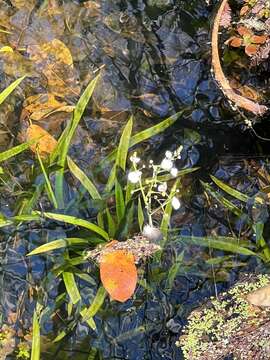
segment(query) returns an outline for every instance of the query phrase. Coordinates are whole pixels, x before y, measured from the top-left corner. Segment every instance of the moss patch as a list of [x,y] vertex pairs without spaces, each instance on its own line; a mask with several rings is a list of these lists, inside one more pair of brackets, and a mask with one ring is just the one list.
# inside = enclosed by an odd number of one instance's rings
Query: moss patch
[[[266,324],[266,318],[269,322],[270,308],[260,309],[252,306],[245,300],[245,295],[270,283],[270,275],[262,275],[254,276],[250,275],[245,277],[233,287],[226,292],[220,295],[219,299],[213,298],[202,308],[192,312],[188,320],[188,324],[184,329],[183,333],[176,345],[181,347],[185,359],[218,359],[231,354],[235,354],[235,358],[244,359],[245,354],[249,349],[248,343],[243,347],[247,349],[242,353],[241,348],[245,336],[247,341],[251,341],[258,332],[261,326]],[[269,342],[268,335],[268,331],[264,331],[265,337],[260,339],[253,348],[257,347],[262,352]],[[239,348],[235,349],[237,337],[239,338]],[[270,323],[268,323],[269,329],[269,339],[270,337]]]

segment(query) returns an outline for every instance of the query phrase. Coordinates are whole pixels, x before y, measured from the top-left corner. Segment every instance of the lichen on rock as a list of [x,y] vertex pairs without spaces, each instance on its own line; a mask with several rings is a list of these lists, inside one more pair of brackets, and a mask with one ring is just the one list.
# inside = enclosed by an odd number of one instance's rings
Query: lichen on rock
[[253,306],[247,301],[246,295],[269,284],[270,280],[270,275],[245,275],[240,281],[226,292],[220,294],[219,299],[212,298],[202,307],[193,311],[188,318],[188,323],[185,327],[182,334],[176,344],[181,347],[185,360],[213,360],[224,359],[232,355],[232,359],[259,359],[257,360],[269,359],[270,349],[270,308],[266,307],[262,308]]

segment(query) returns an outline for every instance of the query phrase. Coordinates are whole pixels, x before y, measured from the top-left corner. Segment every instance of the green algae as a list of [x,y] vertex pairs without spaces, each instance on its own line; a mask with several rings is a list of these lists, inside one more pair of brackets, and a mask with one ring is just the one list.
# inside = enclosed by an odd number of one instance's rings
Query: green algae
[[[226,347],[232,337],[236,334],[243,324],[248,324],[252,326],[258,326],[261,322],[260,314],[253,310],[245,298],[245,295],[249,293],[265,286],[270,282],[270,275],[258,275],[255,280],[240,282],[225,293],[221,294],[219,299],[213,298],[210,299],[210,304],[206,304],[206,307],[193,311],[188,319],[188,323],[184,329],[182,334],[176,344],[181,348],[185,359],[200,359],[210,349],[218,354],[218,347]],[[221,348],[220,353],[223,353]]]

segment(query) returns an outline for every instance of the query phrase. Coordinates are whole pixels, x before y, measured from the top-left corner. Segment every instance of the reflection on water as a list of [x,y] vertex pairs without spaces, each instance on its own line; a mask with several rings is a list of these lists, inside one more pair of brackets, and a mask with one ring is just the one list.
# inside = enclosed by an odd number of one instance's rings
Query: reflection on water
[[[166,149],[184,145],[181,167],[201,166],[199,173],[186,180],[191,192],[185,194],[183,207],[172,219],[183,235],[205,236],[211,231],[219,235],[228,235],[232,230],[239,232],[244,224],[228,222],[221,208],[209,206],[198,184],[197,178],[206,180],[210,171],[225,180],[235,179],[235,183],[255,194],[247,163],[241,159],[233,162],[231,154],[246,155],[258,153],[257,142],[238,125],[211,76],[209,35],[210,19],[214,9],[203,0],[182,1],[178,0],[64,1],[50,0],[44,1],[0,0],[0,28],[7,32],[0,32],[0,46],[10,46],[14,51],[0,53],[1,90],[5,88],[11,81],[27,72],[29,76],[18,91],[1,106],[0,119],[0,146],[2,150],[15,142],[19,132],[23,132],[29,117],[37,117],[43,127],[58,137],[70,115],[65,107],[74,106],[81,91],[91,79],[93,72],[103,66],[100,80],[71,148],[72,156],[88,175],[94,169],[96,164],[115,147],[121,129],[131,112],[135,117],[135,131],[156,124],[162,119],[186,107],[187,111],[172,128],[150,140],[142,150],[146,156],[157,158]],[[68,319],[63,307],[54,312],[56,297],[63,292],[62,284],[47,272],[49,268],[64,261],[61,251],[56,257],[25,257],[30,249],[49,240],[74,235],[74,228],[47,223],[41,228],[33,225],[22,225],[15,229],[1,229],[0,301],[3,320],[21,330],[21,337],[30,329],[35,298],[40,297],[50,309],[42,321],[44,352],[41,359],[74,359],[78,360],[97,359],[181,359],[181,352],[174,344],[191,308],[223,286],[213,284],[213,267],[206,263],[214,254],[172,242],[166,249],[161,263],[150,262],[143,264],[141,278],[150,288],[138,286],[134,299],[122,304],[107,301],[97,317],[97,332],[92,331],[86,324],[79,322],[74,328],[72,315]],[[12,176],[7,178],[0,199],[1,212],[10,217],[19,207],[14,198],[33,181],[34,175],[28,170],[33,159],[25,158],[21,163],[11,162],[7,170]],[[222,281],[227,286],[234,281],[241,263],[236,256],[227,257],[227,271],[216,271],[215,281]],[[166,289],[166,273],[185,248],[186,263],[179,270],[171,289]],[[85,301],[90,304],[97,288],[81,279],[78,286]],[[72,208],[72,214],[91,217],[91,203],[87,200],[82,206]],[[41,109],[34,106],[34,95],[50,93],[50,102]],[[72,331],[62,342],[54,344],[50,341],[58,330],[69,327]],[[74,184],[66,184],[67,198],[76,199]],[[94,266],[86,264],[85,269],[90,273]],[[100,174],[100,184],[104,181]]]

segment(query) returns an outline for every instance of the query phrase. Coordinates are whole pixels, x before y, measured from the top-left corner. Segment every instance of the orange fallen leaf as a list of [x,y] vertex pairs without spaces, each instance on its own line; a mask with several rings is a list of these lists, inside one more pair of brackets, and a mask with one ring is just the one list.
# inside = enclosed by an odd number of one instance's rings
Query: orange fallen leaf
[[135,265],[134,258],[133,254],[123,250],[116,250],[109,253],[103,255],[100,260],[100,274],[101,280],[103,285],[110,295],[112,299],[117,301],[124,302],[130,298],[133,294],[135,290],[137,282],[137,270]]
[[252,43],[257,44],[264,44],[268,38],[268,36],[264,35],[253,35],[252,38]]
[[56,149],[57,142],[48,132],[41,127],[37,125],[32,124],[27,128],[26,133],[26,137],[27,141],[36,140],[38,141],[29,147],[34,153],[38,150],[41,157],[45,158],[54,151],[55,147]]
[[238,37],[234,36],[230,38],[224,43],[227,44],[233,47],[240,47],[242,44],[242,39]]
[[71,112],[74,110],[74,106],[70,106],[65,102],[59,102],[54,94],[46,93],[34,95],[27,98],[24,102],[24,108],[29,114],[30,119],[35,121],[39,121],[49,117],[50,115],[61,112]]
[[252,56],[256,54],[258,50],[258,46],[254,44],[251,44],[245,47],[245,52],[248,56]]

